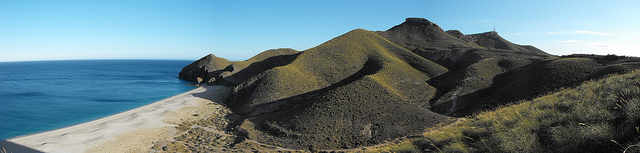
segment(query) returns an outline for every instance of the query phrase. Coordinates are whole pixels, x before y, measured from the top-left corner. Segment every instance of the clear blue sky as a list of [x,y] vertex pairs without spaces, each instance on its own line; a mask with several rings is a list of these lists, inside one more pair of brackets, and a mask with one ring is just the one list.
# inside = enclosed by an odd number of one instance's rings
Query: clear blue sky
[[194,60],[210,53],[229,59],[243,60],[267,49],[279,48],[308,49],[354,29],[361,28],[374,31],[385,30],[403,22],[406,17],[421,17],[431,20],[446,30],[456,29],[468,34],[491,31],[494,23],[499,34],[514,43],[533,45],[549,53],[559,55],[578,53],[611,54],[640,56],[640,16],[640,1],[565,0],[561,1],[541,0],[537,1],[509,0],[492,1],[460,0],[437,1],[433,0],[395,1],[370,0],[362,1],[348,0],[332,1],[242,1],[220,0],[186,1],[171,0],[125,1],[8,1],[0,0],[0,61],[58,60],[65,59],[183,59]]

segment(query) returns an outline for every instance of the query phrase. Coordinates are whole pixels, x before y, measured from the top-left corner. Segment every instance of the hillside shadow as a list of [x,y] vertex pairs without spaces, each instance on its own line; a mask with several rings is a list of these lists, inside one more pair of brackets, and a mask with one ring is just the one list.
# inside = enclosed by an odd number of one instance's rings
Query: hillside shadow
[[[246,120],[256,124],[254,129],[276,137],[290,137],[299,138],[303,135],[295,131],[287,130],[283,130],[283,128],[272,124],[268,124],[269,120],[275,119],[278,120],[287,120],[284,118],[289,118],[297,114],[304,113],[305,109],[308,108],[318,101],[313,100],[318,99],[322,94],[349,84],[366,76],[374,74],[381,70],[383,66],[379,61],[369,59],[364,64],[362,68],[356,72],[338,82],[327,87],[281,99],[265,103],[260,104],[246,108],[245,104],[237,105],[233,109],[234,113],[238,113],[242,119],[238,119],[233,125],[239,126]],[[244,131],[239,133],[238,139],[241,140],[248,139],[250,134]]]
[[[590,58],[595,60],[602,65],[592,70],[589,74],[582,77],[574,76],[579,78],[567,82],[563,82],[559,84],[546,84],[543,86],[552,87],[545,90],[535,90],[535,86],[519,86],[515,87],[511,84],[518,82],[521,78],[526,78],[533,75],[554,74],[548,70],[537,70],[552,61],[539,61],[523,66],[511,70],[495,76],[492,80],[492,84],[487,88],[466,94],[458,98],[459,103],[456,108],[457,113],[449,116],[458,117],[467,116],[477,112],[488,111],[494,110],[500,106],[507,105],[520,101],[533,99],[550,93],[554,93],[565,88],[573,88],[587,81],[601,79],[611,74],[618,74],[627,73],[640,68],[636,62],[638,59],[626,57],[612,57],[593,55],[573,55],[567,57],[577,57]],[[533,91],[528,93],[520,92],[511,94],[497,93],[500,90],[509,90],[505,87],[512,89],[519,88],[528,88],[524,90]],[[438,108],[447,107],[451,105],[451,101],[433,107]],[[534,84],[543,84],[546,82],[537,82]]]
[[[435,98],[431,99],[430,104],[432,104],[431,110],[440,114],[455,117],[462,117],[471,115],[478,112],[492,110],[498,106],[507,104],[527,98],[525,97],[519,97],[515,95],[510,95],[514,100],[505,101],[501,99],[496,100],[492,97],[496,95],[495,92],[506,86],[531,73],[531,68],[534,69],[545,63],[539,61],[534,58],[528,58],[534,62],[524,65],[518,67],[514,67],[509,70],[493,76],[488,87],[484,88],[472,89],[473,91],[458,96],[456,106],[453,113],[450,113],[453,101],[449,100],[445,102],[435,103],[438,101],[446,94],[457,88],[462,81],[453,80],[449,78],[460,78],[467,74],[462,71],[450,71],[442,75],[428,81],[428,83],[438,89]],[[473,64],[478,63],[478,60],[471,62],[467,62],[467,64],[458,65],[458,67],[468,67]],[[511,67],[506,65],[500,67]]]
[[[305,108],[308,105],[312,105],[307,101],[321,94],[348,84],[357,80],[367,75],[375,74],[382,69],[382,65],[379,61],[375,61],[370,59],[365,62],[362,68],[355,73],[338,82],[331,85],[327,87],[305,93],[297,95],[287,98],[277,100],[267,103],[259,104],[241,112],[245,117],[249,118],[263,114],[276,112],[279,110],[290,110],[297,107]],[[297,101],[303,101],[300,103],[293,103]],[[247,114],[248,112],[252,112],[251,114]],[[259,108],[259,110],[255,110]]]
[[18,144],[5,140],[1,141],[0,142],[0,152],[11,153],[43,153],[43,152]]
[[[393,100],[389,98],[395,98],[392,93],[385,94],[392,91],[351,92],[337,95],[337,91],[348,90],[369,90],[367,88],[376,88],[381,86],[365,86],[377,84],[361,83],[376,80],[368,80],[368,76],[374,75],[385,72],[384,62],[369,58],[360,69],[343,79],[328,86],[311,91],[289,97],[249,106],[246,101],[236,101],[230,103],[243,102],[235,104],[234,113],[239,113],[244,119],[235,124],[243,126],[237,128],[242,137],[248,138],[268,144],[303,149],[298,146],[314,146],[327,149],[332,148],[349,148],[375,145],[394,138],[417,134],[426,127],[432,127],[440,123],[447,122],[449,118],[430,111],[414,103],[403,102],[403,99]],[[338,142],[333,140],[341,136],[361,132],[360,128],[371,131],[369,136],[362,136],[352,137]],[[364,102],[352,102],[350,97],[357,97],[359,96],[373,97]]]

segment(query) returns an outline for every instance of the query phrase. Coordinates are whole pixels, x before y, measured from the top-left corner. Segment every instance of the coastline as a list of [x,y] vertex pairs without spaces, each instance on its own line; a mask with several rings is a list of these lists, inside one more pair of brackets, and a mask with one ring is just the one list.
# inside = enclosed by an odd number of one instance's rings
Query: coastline
[[12,138],[4,141],[0,141],[0,147],[4,148],[8,152],[132,152],[141,152],[149,150],[155,141],[174,138],[178,131],[174,128],[181,122],[201,119],[206,117],[215,112],[207,108],[212,107],[224,107],[217,103],[225,99],[231,90],[227,87],[221,86],[202,86],[195,89],[149,104],[130,110],[103,118],[55,130]]

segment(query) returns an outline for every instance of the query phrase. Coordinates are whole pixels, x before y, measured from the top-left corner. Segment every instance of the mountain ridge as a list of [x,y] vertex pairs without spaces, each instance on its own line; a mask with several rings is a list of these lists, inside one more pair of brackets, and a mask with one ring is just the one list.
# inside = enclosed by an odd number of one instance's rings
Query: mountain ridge
[[598,79],[613,74],[627,73],[640,68],[640,58],[609,55],[605,56],[587,55],[553,56],[532,46],[514,44],[501,37],[495,32],[465,35],[456,30],[445,31],[436,24],[424,18],[407,18],[404,22],[385,31],[353,30],[310,49],[299,51],[288,49],[268,50],[246,61],[229,61],[208,55],[184,68],[180,75],[184,80],[202,76],[210,84],[221,84],[233,87],[233,91],[226,103],[236,116],[231,122],[230,132],[241,138],[281,147],[306,150],[352,148],[374,145],[400,137],[418,134],[425,129],[453,122],[455,118],[467,116],[528,100],[544,94],[572,87],[591,79]]

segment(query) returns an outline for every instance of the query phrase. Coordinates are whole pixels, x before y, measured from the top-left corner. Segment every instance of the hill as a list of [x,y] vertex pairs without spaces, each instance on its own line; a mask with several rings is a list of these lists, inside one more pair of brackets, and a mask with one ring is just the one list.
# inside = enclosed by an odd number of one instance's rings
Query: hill
[[443,95],[432,103],[434,111],[447,114],[451,116],[466,116],[484,110],[490,110],[502,105],[508,104],[524,100],[529,100],[544,94],[560,91],[565,88],[573,87],[586,81],[593,79],[599,79],[609,74],[620,74],[629,72],[640,67],[640,59],[633,57],[623,57],[610,55],[610,57],[594,55],[569,55],[571,56],[551,57],[540,60],[534,60],[530,61],[513,58],[486,58],[467,67],[464,71],[459,71],[466,77],[451,77],[447,74],[431,80],[430,84],[442,91]]
[[640,71],[633,72],[621,75],[615,75],[596,81],[588,81],[574,88],[567,89],[517,104],[501,107],[493,111],[482,112],[460,121],[453,125],[430,130],[419,137],[373,150],[370,152],[380,152],[384,151],[397,152],[418,152],[422,151],[455,152],[624,152],[640,152],[640,146],[640,116],[638,112],[640,108]]
[[521,45],[515,44],[505,39],[498,35],[497,31],[494,31],[483,33],[468,35],[463,35],[460,31],[456,30],[448,30],[447,33],[460,39],[464,40],[468,42],[472,42],[482,47],[489,49],[497,49],[511,51],[516,52],[520,54],[543,55],[549,55],[549,54],[533,46],[527,45]]
[[571,87],[588,80],[601,77],[607,74],[628,72],[631,70],[640,68],[637,63],[638,58],[626,57],[611,55],[606,56],[590,55],[575,55],[560,57],[551,55],[532,46],[516,44],[506,40],[494,31],[477,34],[465,35],[457,30],[445,31],[435,24],[425,19],[413,18],[408,18],[405,22],[386,31],[378,31],[377,33],[389,40],[404,47],[421,56],[448,68],[448,72],[429,80],[428,83],[437,89],[437,94],[431,101],[433,111],[446,115],[459,117],[472,114],[479,111],[514,102],[529,99],[549,92],[553,92],[565,87]]
[[377,144],[385,140],[416,133],[427,127],[446,121],[448,117],[429,111],[429,100],[435,95],[435,89],[426,83],[429,78],[445,73],[447,69],[412,53],[384,39],[373,32],[357,29],[301,53],[291,64],[267,70],[234,88],[233,96],[229,104],[236,112],[247,118],[240,127],[247,134],[249,139],[290,148],[303,149],[313,148],[318,149],[347,148]]
[[411,51],[419,50],[423,51],[438,50],[458,48],[482,48],[474,43],[457,38],[447,33],[440,27],[436,24],[424,18],[407,18],[402,24],[394,26],[386,31],[376,31],[377,34],[394,43]]
[[[438,125],[444,125],[483,112],[499,111],[544,95],[565,92],[581,84],[612,75],[629,73],[640,68],[640,58],[610,55],[575,55],[557,56],[548,54],[532,46],[520,45],[508,41],[494,32],[466,35],[456,30],[445,31],[436,24],[421,18],[408,18],[405,22],[386,31],[371,31],[356,29],[305,51],[286,49],[268,50],[246,61],[229,61],[210,54],[184,68],[179,78],[195,80],[197,76],[203,78],[210,84],[222,84],[232,87],[233,91],[225,103],[232,110],[230,115],[213,120],[183,124],[192,126],[223,123],[224,127],[217,128],[232,134],[225,145],[237,148],[256,146],[247,144],[256,144],[303,150],[325,150],[355,148],[374,145],[399,138],[414,136]],[[419,149],[434,149],[422,145],[427,138],[411,139]],[[200,141],[187,141],[192,146],[211,145]],[[199,132],[186,128],[191,134],[188,138]],[[433,144],[438,147],[447,145]],[[216,128],[221,125],[209,125]]]

